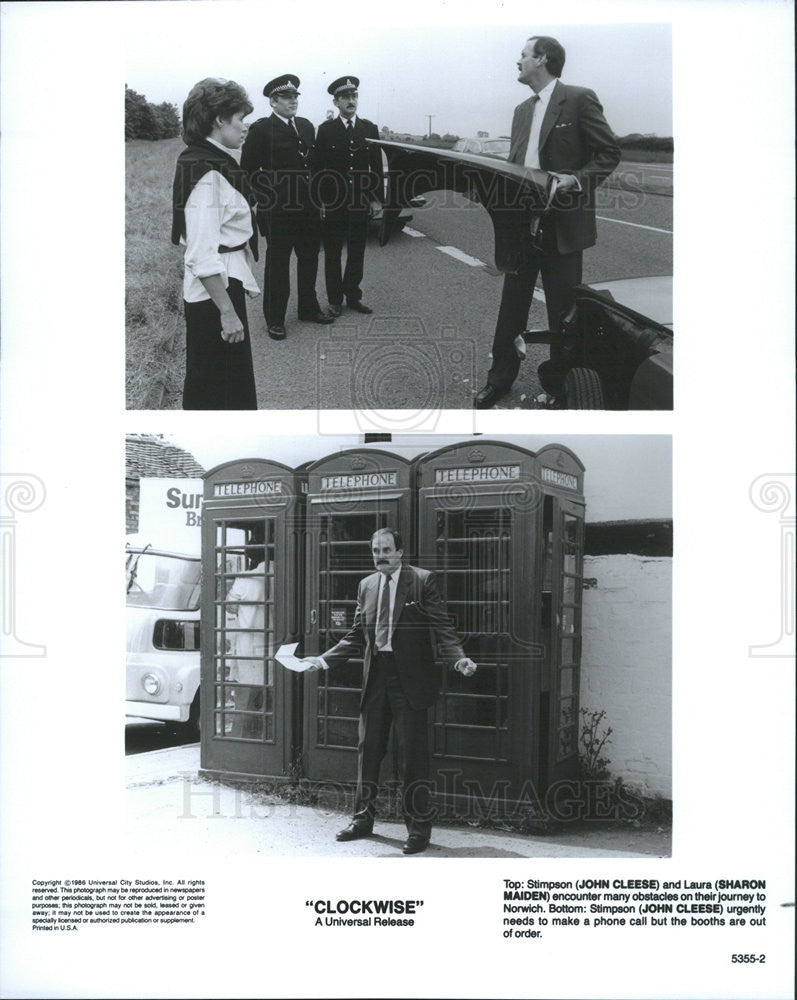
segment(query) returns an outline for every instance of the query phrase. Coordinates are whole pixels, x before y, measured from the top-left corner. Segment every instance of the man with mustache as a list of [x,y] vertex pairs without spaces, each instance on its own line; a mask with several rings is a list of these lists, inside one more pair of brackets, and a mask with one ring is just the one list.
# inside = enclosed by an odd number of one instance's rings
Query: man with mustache
[[[378,130],[375,124],[357,115],[359,79],[355,76],[344,76],[331,83],[328,89],[339,112],[338,116],[319,125],[315,146],[311,157],[322,207],[322,236],[324,249],[326,289],[330,314],[338,318],[342,312],[344,295],[349,309],[369,315],[373,310],[363,303],[361,287],[369,217],[381,204],[383,173],[380,147],[365,142],[367,138],[378,139]],[[343,272],[341,260],[344,244],[346,248],[346,266]]]
[[357,786],[353,821],[337,834],[337,841],[350,841],[372,835],[380,766],[386,752],[391,723],[399,753],[404,819],[409,833],[402,852],[409,855],[423,852],[429,844],[433,817],[429,797],[428,710],[437,698],[438,684],[435,649],[439,648],[446,659],[465,676],[472,676],[477,665],[465,656],[458,637],[447,616],[445,605],[432,572],[403,563],[403,545],[400,535],[391,528],[381,528],[371,538],[371,550],[376,572],[360,582],[354,624],[344,638],[320,657],[308,657],[314,669],[331,669],[354,655],[363,655],[363,686],[360,709]]
[[[562,319],[574,302],[574,288],[581,283],[583,250],[595,244],[597,238],[594,197],[595,188],[617,167],[621,152],[593,90],[562,84],[559,79],[565,62],[565,50],[557,40],[547,36],[532,36],[527,40],[518,63],[518,81],[529,86],[533,95],[515,108],[508,162],[551,172],[558,178],[558,189],[550,210],[543,218],[537,233],[528,232],[521,250],[522,264],[516,273],[506,273],[492,351],[492,363],[485,386],[474,399],[474,408],[489,409],[508,392],[518,374],[521,355],[516,344],[525,329],[537,276],[541,274],[550,331],[556,336]],[[554,387],[565,374],[559,370],[560,348],[553,340],[550,361],[542,363],[538,372],[546,384]]]

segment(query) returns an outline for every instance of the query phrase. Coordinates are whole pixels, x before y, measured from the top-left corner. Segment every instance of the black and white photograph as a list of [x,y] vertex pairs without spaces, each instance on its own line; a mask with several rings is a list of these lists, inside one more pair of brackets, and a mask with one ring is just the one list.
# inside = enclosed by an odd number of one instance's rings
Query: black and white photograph
[[390,442],[323,437],[247,440],[249,458],[229,459],[230,442],[198,439],[198,454],[226,458],[203,473],[194,453],[160,435],[127,436],[127,638],[126,705],[131,817],[153,833],[169,818],[168,836],[180,838],[183,796],[238,785],[249,819],[231,831],[203,808],[202,841],[244,836],[240,850],[259,854],[387,857],[426,852],[432,857],[608,857],[669,855],[672,807],[671,728],[671,631],[672,541],[671,440],[665,436],[595,436],[552,442],[396,435]]
[[[177,54],[169,31],[154,40],[146,19],[125,41],[127,407],[134,409],[556,409],[672,410],[673,386],[673,157],[671,24],[542,25],[531,40],[520,27],[405,26],[377,35],[343,23],[332,32],[242,36],[224,78],[211,77],[205,67],[224,64],[215,31],[196,36]],[[196,17],[223,28],[227,8],[205,4]],[[385,72],[397,50],[403,55],[399,72]],[[163,23],[184,23],[178,6]]]
[[283,5],[242,0],[0,2],[0,996],[8,998],[530,998],[791,1000],[794,995],[795,521],[794,10],[788,0],[564,0],[548,11],[508,0]]

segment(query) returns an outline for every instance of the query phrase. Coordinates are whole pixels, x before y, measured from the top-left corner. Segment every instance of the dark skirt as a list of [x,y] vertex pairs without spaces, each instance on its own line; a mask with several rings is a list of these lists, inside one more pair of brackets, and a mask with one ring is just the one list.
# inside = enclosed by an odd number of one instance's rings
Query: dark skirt
[[243,341],[232,345],[221,338],[221,317],[218,309],[212,300],[184,304],[186,323],[186,369],[183,397],[183,410],[220,410],[257,409],[257,403],[250,340],[245,300],[246,296],[242,283],[231,277],[227,291],[236,313],[242,322],[245,334]]

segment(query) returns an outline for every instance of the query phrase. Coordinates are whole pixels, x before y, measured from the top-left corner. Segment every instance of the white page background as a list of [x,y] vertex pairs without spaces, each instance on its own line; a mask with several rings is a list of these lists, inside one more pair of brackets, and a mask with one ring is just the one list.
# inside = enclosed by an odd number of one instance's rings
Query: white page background
[[[793,105],[791,4],[774,2],[557,4],[556,22],[648,20],[673,24],[677,374],[675,413],[633,414],[560,412],[479,413],[476,428],[490,434],[673,433],[674,443],[674,821],[672,859],[633,861],[442,860],[407,869],[407,859],[344,862],[216,856],[174,857],[167,842],[126,844],[120,693],[124,674],[124,607],[117,595],[124,521],[124,432],[178,433],[181,427],[235,438],[241,415],[124,412],[123,143],[121,139],[126,16],[157,17],[150,4],[11,4],[2,7],[2,473],[37,476],[47,493],[39,508],[3,521],[16,636],[46,647],[46,656],[0,658],[2,802],[2,991],[4,996],[415,996],[786,997],[792,991],[793,901],[793,658],[750,658],[747,648],[776,640],[781,628],[781,520],[754,507],[749,487],[761,475],[783,476],[793,470]],[[584,877],[767,878],[769,926],[760,932],[664,929],[635,936],[563,931],[535,943],[504,942],[501,933],[503,879]],[[197,927],[105,927],[54,936],[30,932],[30,879],[31,878],[205,878],[209,916]],[[422,920],[412,931],[313,933],[304,900],[393,897],[425,899]],[[452,6],[437,2],[404,6],[401,24],[526,23],[537,12],[515,3]],[[340,9],[304,4],[268,8],[295,32],[339,30],[347,18],[368,17],[378,38],[389,38],[390,10],[353,2]],[[316,415],[298,412],[278,422],[295,433],[316,433]],[[471,415],[444,414],[437,429],[454,434],[473,429]],[[768,952],[765,966],[734,966],[731,952]],[[329,431],[357,433],[351,416],[334,414],[323,421]],[[219,36],[226,65],[235,65],[235,28]],[[278,423],[262,412],[248,419],[267,436]],[[401,52],[390,52],[384,71],[401,74]]]

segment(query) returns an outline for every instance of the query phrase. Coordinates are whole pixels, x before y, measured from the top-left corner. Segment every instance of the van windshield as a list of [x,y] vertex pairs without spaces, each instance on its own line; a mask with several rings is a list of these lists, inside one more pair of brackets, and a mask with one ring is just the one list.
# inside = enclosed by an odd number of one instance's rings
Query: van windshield
[[126,567],[127,587],[127,605],[168,610],[196,610],[199,606],[200,596],[201,564],[198,559],[185,558],[149,551],[142,552],[128,551]]

